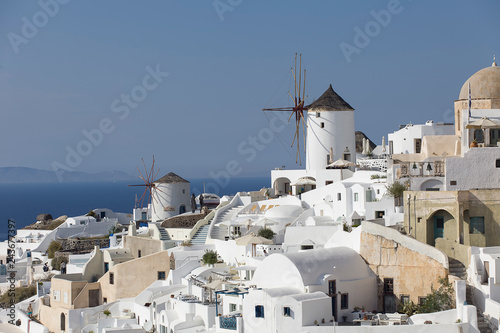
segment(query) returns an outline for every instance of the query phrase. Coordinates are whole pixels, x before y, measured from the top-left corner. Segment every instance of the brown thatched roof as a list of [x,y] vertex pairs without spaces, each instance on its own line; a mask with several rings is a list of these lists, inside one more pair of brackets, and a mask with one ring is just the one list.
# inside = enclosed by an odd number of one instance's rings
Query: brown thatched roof
[[157,183],[188,183],[190,182],[186,180],[176,174],[172,172],[169,173],[156,181],[154,182]]
[[194,227],[198,221],[204,218],[205,218],[206,214],[202,213],[198,214],[181,215],[172,217],[162,222],[161,227],[168,228],[181,228],[190,229]]
[[328,89],[315,101],[307,107],[309,111],[316,109],[328,111],[354,111],[354,109],[333,90],[332,85],[330,85]]

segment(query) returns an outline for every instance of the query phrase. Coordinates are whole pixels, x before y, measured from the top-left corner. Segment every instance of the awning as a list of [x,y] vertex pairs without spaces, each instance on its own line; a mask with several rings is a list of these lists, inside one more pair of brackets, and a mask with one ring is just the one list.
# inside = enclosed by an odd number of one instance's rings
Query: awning
[[313,185],[316,185],[316,181],[312,179],[306,178],[301,178],[296,182],[290,185],[295,186]]

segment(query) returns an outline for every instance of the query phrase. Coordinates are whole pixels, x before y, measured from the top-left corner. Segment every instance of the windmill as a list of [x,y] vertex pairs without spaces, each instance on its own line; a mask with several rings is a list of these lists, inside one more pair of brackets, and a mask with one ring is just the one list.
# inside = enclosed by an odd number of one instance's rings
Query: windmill
[[295,54],[294,67],[290,68],[294,81],[294,95],[293,97],[289,91],[288,93],[292,100],[294,106],[289,107],[273,108],[263,109],[263,111],[278,111],[291,112],[290,116],[288,120],[289,122],[294,115],[295,117],[295,134],[291,146],[292,148],[296,142],[297,147],[296,158],[296,162],[301,165],[300,146],[300,139],[299,137],[301,124],[302,124],[302,128],[304,144],[304,148],[306,135],[305,130],[307,126],[304,119],[304,111],[308,111],[304,103],[306,98],[305,94],[306,70],[304,69],[302,78],[302,70],[301,66],[302,54],[299,55],[299,63],[298,80],[297,77],[297,53]]
[[[141,158],[144,170],[142,173],[138,166],[137,169],[139,173],[139,177],[143,180],[144,184],[132,185],[127,186],[134,187],[144,187],[144,192],[139,200],[136,199],[136,205],[139,201],[142,208],[143,204],[147,196],[147,205],[148,209],[153,202],[157,203],[161,203],[163,198],[162,194],[165,194],[162,190],[157,187],[154,181],[156,178],[160,170],[158,168],[155,172],[155,159],[153,154],[152,164],[150,168],[147,168],[143,158]],[[154,205],[151,205],[154,211],[155,210]]]

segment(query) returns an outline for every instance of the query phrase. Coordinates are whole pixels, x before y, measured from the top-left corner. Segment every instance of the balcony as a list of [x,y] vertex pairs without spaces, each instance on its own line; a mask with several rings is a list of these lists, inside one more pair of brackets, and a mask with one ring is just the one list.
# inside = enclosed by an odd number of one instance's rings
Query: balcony
[[415,177],[445,177],[445,172],[444,161],[436,161],[432,162],[404,162],[398,165],[401,167],[397,170],[397,179]]

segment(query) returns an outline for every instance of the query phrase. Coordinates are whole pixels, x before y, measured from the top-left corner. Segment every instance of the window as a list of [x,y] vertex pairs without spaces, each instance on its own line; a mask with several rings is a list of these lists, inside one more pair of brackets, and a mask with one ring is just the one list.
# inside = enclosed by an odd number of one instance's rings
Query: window
[[384,278],[384,293],[388,293],[392,294],[394,290],[394,285],[393,278]]
[[109,284],[113,285],[114,283],[114,273],[110,272],[109,275]]
[[336,293],[336,280],[329,280],[328,283],[329,296],[334,296]]
[[341,294],[341,309],[348,309],[348,293],[343,293],[345,294]]
[[256,305],[255,308],[255,317],[258,318],[264,318],[264,307],[261,305]]
[[283,316],[290,317],[291,317],[291,308],[289,307],[283,307]]
[[475,138],[478,143],[484,143],[483,130],[479,129],[476,129],[474,132],[474,140]]
[[316,118],[319,118],[321,116],[320,112],[316,112]]
[[165,280],[166,276],[166,275],[165,271],[158,271],[158,280]]
[[350,161],[350,156],[352,156],[348,153],[344,153],[343,155],[343,159],[347,161]]
[[400,298],[401,303],[404,304],[409,303],[410,301],[410,296],[408,295],[401,295]]
[[103,303],[106,304],[107,303],[107,299],[105,296],[103,299]]
[[385,214],[385,211],[375,211],[375,218],[383,218]]
[[426,300],[426,297],[418,297],[418,302],[421,307],[425,302]]
[[142,254],[141,250],[138,250],[138,258],[141,258],[141,254]]
[[143,221],[147,220],[147,212],[141,212],[141,220],[145,220]]
[[325,180],[325,185],[328,185],[333,183],[333,181],[331,180],[327,180],[326,182]]
[[104,266],[105,274],[108,270],[109,272],[109,264],[110,263],[106,262],[105,261]]
[[359,199],[359,197],[358,193],[354,193],[354,200],[356,203]]
[[341,201],[341,193],[337,193],[337,201]]
[[496,168],[500,168],[500,159],[496,159]]
[[301,248],[301,250],[310,250],[314,248],[313,245],[302,245]]
[[380,194],[380,189],[377,189],[376,193],[379,194]]
[[457,181],[455,180],[451,180],[450,182],[450,186],[456,186],[457,185]]
[[320,125],[321,128],[324,128],[324,122],[321,122]]
[[470,217],[470,233],[473,234],[484,234],[485,232],[484,221],[484,217]]
[[232,303],[230,303],[229,306],[229,311],[232,312],[236,311],[237,309],[237,308],[236,304]]

